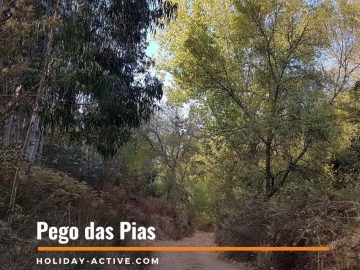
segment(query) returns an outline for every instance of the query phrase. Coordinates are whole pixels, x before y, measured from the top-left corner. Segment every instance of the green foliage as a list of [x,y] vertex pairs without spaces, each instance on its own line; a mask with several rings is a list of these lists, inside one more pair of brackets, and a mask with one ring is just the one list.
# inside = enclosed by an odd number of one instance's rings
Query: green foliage
[[114,184],[133,193],[145,196],[148,195],[155,197],[159,197],[161,194],[161,189],[155,180],[158,174],[155,160],[157,157],[152,148],[138,131],[131,140],[121,148],[119,152],[111,161],[114,166],[118,166],[118,172],[121,174]]
[[337,107],[338,107],[339,123],[342,129],[341,140],[339,143],[340,147],[335,151],[331,159],[331,164],[334,175],[334,185],[337,189],[346,188],[350,188],[359,185],[360,181],[360,138],[359,134],[360,130],[360,100],[358,94],[358,90],[355,88],[340,96]]
[[[360,51],[360,5],[358,1],[256,0],[193,0],[176,0],[175,4],[154,0],[128,1],[85,2],[76,9],[69,5],[59,5],[59,19],[51,19],[48,15],[55,9],[50,2],[46,8],[34,2],[18,2],[9,12],[7,0],[2,8],[0,35],[5,37],[0,43],[0,78],[6,82],[0,86],[1,93],[10,94],[11,102],[0,100],[6,109],[19,106],[17,93],[25,89],[31,94],[36,88],[40,74],[46,70],[46,94],[41,99],[41,117],[45,130],[52,129],[54,134],[65,133],[74,144],[68,148],[67,137],[56,139],[50,153],[46,144],[44,150],[46,166],[57,163],[55,167],[91,184],[96,191],[64,174],[37,168],[33,172],[31,184],[25,183],[15,211],[9,221],[14,228],[22,227],[33,214],[61,223],[68,213],[71,221],[81,223],[92,215],[99,221],[112,222],[120,217],[134,217],[144,223],[152,221],[175,239],[191,231],[193,218],[200,224],[216,223],[217,244],[222,245],[315,245],[330,244],[340,248],[339,254],[320,257],[326,267],[334,263],[347,264],[339,257],[353,254],[359,238],[354,236],[358,230],[360,182],[359,91]],[[257,261],[260,268],[295,269],[299,266],[320,270],[318,254],[258,255],[243,253],[237,259]],[[154,63],[145,53],[148,35],[155,25],[160,26],[158,38],[161,47],[156,68],[165,75],[169,104],[163,105],[158,103],[162,95],[162,85],[151,69]],[[42,58],[49,29],[55,30],[55,38],[48,67]],[[19,157],[7,150],[0,152],[0,167],[12,166],[11,160]],[[174,9],[178,10],[176,20],[162,28]],[[22,105],[23,111],[16,111],[16,116],[28,116],[27,107]],[[7,179],[9,173],[0,171],[0,177]],[[169,226],[168,222],[176,224],[177,228]],[[351,256],[349,265],[355,265]],[[0,206],[6,206],[2,198]]]
[[360,184],[360,142],[358,137],[351,144],[348,149],[345,150],[341,153],[337,155],[332,159],[332,163],[333,169],[335,176],[335,184],[334,182],[335,187],[339,189],[342,188],[349,187]]
[[192,116],[191,109],[188,116],[179,108],[175,106],[173,107],[167,107],[160,113],[146,126],[142,132],[143,137],[151,148],[154,154],[155,164],[158,171],[158,175],[157,180],[163,188],[163,194],[169,202],[175,204],[187,203],[189,195],[187,188],[187,180],[191,172],[191,159],[196,150],[196,139],[198,126],[197,119]]
[[[345,42],[340,35],[330,35],[329,18],[336,20],[339,31],[347,31],[351,36],[354,30],[342,27],[341,21],[357,15],[347,14],[349,6],[342,1],[333,5],[327,2],[317,5],[312,5],[303,0],[283,1],[199,1],[179,1],[178,18],[159,39],[165,51],[160,67],[173,76],[171,95],[182,101],[196,99],[202,108],[206,131],[217,136],[212,136],[216,144],[223,144],[224,156],[218,156],[224,172],[221,177],[228,188],[229,194],[240,196],[245,193],[270,198],[277,193],[288,183],[301,189],[308,184],[301,179],[321,177],[327,173],[324,165],[327,161],[334,143],[339,135],[336,112],[332,103],[335,97],[348,86],[352,74],[345,72],[339,64],[341,76],[346,73],[343,84],[332,82],[329,78],[337,65],[327,70],[321,66],[322,56],[331,51],[341,50],[333,45],[337,42]],[[355,65],[357,60],[350,52],[347,65]],[[359,41],[352,39],[351,48],[356,49]],[[354,3],[351,7],[355,9],[359,7]],[[339,11],[337,5],[345,8]]]
[[15,112],[19,115],[27,115],[31,106],[33,98],[31,97],[35,92],[43,66],[43,42],[45,33],[49,26],[60,23],[49,18],[45,12],[44,7],[40,6],[36,1],[9,1],[5,0],[0,3],[0,78],[1,82],[0,89],[0,120],[1,124]]
[[129,139],[132,131],[148,120],[157,107],[156,103],[162,97],[162,87],[160,81],[149,70],[153,63],[145,54],[148,32],[156,25],[163,25],[166,19],[171,19],[177,8],[168,1],[142,0],[121,2],[111,1],[84,2],[80,3],[70,2],[4,1],[0,5],[1,36],[0,47],[0,79],[5,82],[0,86],[1,103],[4,107],[0,111],[0,123],[17,113],[22,112],[22,118],[27,119],[32,108],[40,106],[42,126],[59,129],[70,134],[73,141],[97,146],[98,151],[106,158],[113,156],[118,148]]
[[151,75],[148,69],[151,65],[151,59],[145,56],[147,30],[153,23],[161,17],[162,6],[155,1],[117,2],[101,2],[87,3],[76,9],[69,9],[62,15],[63,27],[56,37],[56,52],[48,85],[52,90],[49,94],[49,100],[43,110],[44,123],[60,127],[62,131],[68,132],[73,140],[84,142],[90,145],[96,145],[99,152],[106,158],[113,156],[118,148],[130,138],[131,131],[147,121],[152,113],[157,107],[155,103],[162,95],[161,85],[157,78]]

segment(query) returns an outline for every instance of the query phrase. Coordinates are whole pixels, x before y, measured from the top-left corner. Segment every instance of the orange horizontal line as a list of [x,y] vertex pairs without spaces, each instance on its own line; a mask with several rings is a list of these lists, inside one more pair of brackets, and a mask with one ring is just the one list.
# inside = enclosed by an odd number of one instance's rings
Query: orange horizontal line
[[107,252],[130,251],[153,251],[176,252],[200,252],[205,251],[209,252],[218,251],[225,251],[248,252],[327,252],[331,249],[327,246],[320,246],[298,247],[288,247],[284,246],[276,247],[267,246],[257,247],[229,247],[207,246],[142,246],[122,247],[100,246],[39,246],[37,251],[44,252]]

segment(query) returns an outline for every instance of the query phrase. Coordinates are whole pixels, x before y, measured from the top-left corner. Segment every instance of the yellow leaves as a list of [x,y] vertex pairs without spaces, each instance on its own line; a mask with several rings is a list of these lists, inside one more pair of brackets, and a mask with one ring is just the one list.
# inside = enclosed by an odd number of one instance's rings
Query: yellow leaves
[[[225,81],[230,77],[231,84],[237,88],[242,89],[244,75],[242,68],[248,65],[258,65],[260,61],[265,64],[267,52],[271,54],[271,60],[267,64],[279,69],[283,63],[289,63],[294,59],[300,62],[309,63],[316,58],[316,53],[328,45],[326,38],[332,39],[331,34],[325,26],[334,22],[334,12],[331,8],[333,1],[325,1],[318,5],[312,6],[305,0],[273,0],[269,1],[257,0],[243,0],[234,2],[230,0],[196,0],[192,1],[184,0],[177,0],[179,11],[177,20],[158,36],[159,43],[163,49],[158,60],[158,69],[171,73],[178,88],[183,90],[181,100],[190,93],[205,89],[211,84],[209,74],[219,81]],[[350,17],[357,17],[349,10],[358,10],[360,2],[339,0]],[[355,55],[356,49],[351,53]],[[181,94],[175,94],[178,98]],[[251,87],[256,88],[254,83]],[[265,74],[261,76],[269,76]]]
[[336,5],[335,9],[341,14],[346,15],[350,18],[359,18],[360,6],[360,5],[359,1],[355,0],[337,0],[335,5]]
[[[173,74],[176,81],[182,83],[189,82],[198,75],[198,65],[208,65],[211,69],[211,63],[223,55],[228,55],[233,53],[234,49],[229,47],[228,44],[233,44],[232,39],[239,39],[239,33],[236,27],[232,27],[235,23],[234,16],[235,16],[231,10],[232,1],[225,0],[219,1],[201,1],[197,0],[193,1],[188,1],[178,0],[179,7],[177,20],[158,36],[158,40],[161,46],[164,50],[160,53],[157,63],[159,63],[158,68],[163,69]],[[229,20],[232,24],[229,28]],[[190,71],[184,74],[184,70]]]

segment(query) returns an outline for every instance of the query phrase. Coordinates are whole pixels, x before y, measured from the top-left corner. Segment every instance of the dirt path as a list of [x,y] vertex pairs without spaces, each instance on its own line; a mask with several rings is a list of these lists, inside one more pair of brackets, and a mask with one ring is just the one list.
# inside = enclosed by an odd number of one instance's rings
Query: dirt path
[[[242,264],[227,262],[218,258],[218,254],[214,252],[160,252],[155,255],[159,257],[159,265],[155,265],[150,268],[152,270],[197,270],[201,269],[206,270],[253,270],[253,268],[246,266]],[[201,232],[196,232],[194,236],[186,238],[180,241],[159,241],[155,244],[158,246],[214,246],[214,240],[213,234],[209,233]]]

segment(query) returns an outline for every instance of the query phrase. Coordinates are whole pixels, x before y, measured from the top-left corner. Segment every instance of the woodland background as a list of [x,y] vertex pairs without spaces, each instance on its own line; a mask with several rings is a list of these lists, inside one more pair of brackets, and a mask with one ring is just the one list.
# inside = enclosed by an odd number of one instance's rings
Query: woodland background
[[[71,0],[46,1],[32,0],[0,0],[0,190],[0,260],[5,269],[34,269],[35,247],[40,244],[34,240],[35,221],[46,221],[54,226],[72,225],[85,226],[92,220],[104,226],[125,220],[156,227],[159,239],[179,239],[192,233],[196,229],[215,230],[217,244],[229,246],[286,245],[330,245],[332,251],[328,253],[224,254],[227,258],[250,262],[260,269],[333,269],[355,270],[360,268],[360,11],[360,2],[355,0],[216,0],[179,0],[93,1]],[[150,41],[159,47],[153,59],[145,53]],[[135,244],[114,241],[108,245]]]

